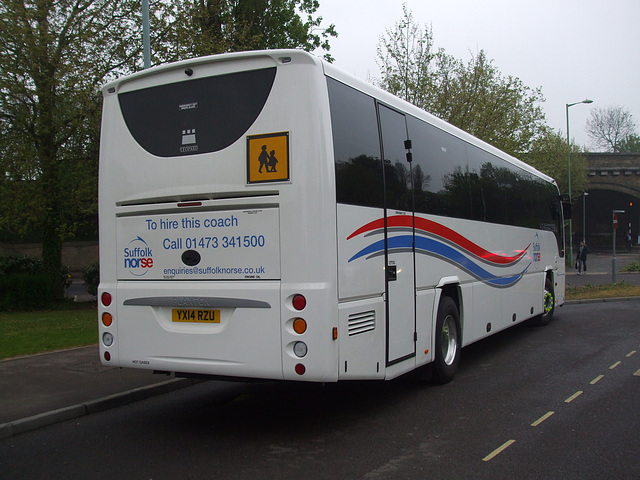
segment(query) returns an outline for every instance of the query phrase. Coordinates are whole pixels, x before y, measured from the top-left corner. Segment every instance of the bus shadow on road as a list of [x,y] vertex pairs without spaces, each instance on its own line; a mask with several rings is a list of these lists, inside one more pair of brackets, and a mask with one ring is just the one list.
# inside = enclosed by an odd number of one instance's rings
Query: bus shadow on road
[[274,382],[239,383],[218,381],[207,381],[186,389],[181,409],[162,413],[156,420],[166,428],[167,436],[173,436],[177,430],[185,433],[208,436],[215,433],[216,439],[236,443],[238,438],[290,438],[303,439],[313,431],[315,435],[351,429],[365,422],[375,421],[402,409],[418,404],[423,408],[430,404],[440,402],[443,395],[454,401],[457,395],[463,395],[473,378],[487,374],[491,377],[504,376],[505,365],[514,362],[509,359],[524,349],[539,349],[540,342],[546,342],[558,321],[557,317],[549,326],[540,329],[522,323],[463,348],[459,373],[450,385],[438,386],[418,379],[413,372],[390,381],[353,381],[332,383]]

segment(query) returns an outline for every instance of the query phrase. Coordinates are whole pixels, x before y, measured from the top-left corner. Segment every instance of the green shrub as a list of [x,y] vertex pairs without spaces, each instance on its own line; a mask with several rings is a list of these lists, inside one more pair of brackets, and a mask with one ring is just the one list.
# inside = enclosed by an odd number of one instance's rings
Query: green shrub
[[56,298],[55,293],[60,279],[41,273],[37,274],[31,273],[12,273],[8,274],[0,275],[0,311],[19,310],[31,310],[47,308]]
[[620,270],[622,271],[620,272],[640,272],[640,262],[636,261],[628,264]]
[[0,256],[0,275],[16,273],[21,274],[38,274],[44,272],[44,266],[41,258],[19,254],[14,254],[10,255]]
[[47,308],[58,299],[61,287],[69,276],[69,270],[67,266],[62,266],[60,275],[52,277],[44,272],[44,264],[41,258],[24,255],[14,255],[0,256],[0,311],[15,310],[29,310]]
[[95,262],[87,267],[83,272],[82,276],[84,281],[84,284],[87,288],[87,292],[92,295],[97,295],[97,289],[100,281],[99,262]]

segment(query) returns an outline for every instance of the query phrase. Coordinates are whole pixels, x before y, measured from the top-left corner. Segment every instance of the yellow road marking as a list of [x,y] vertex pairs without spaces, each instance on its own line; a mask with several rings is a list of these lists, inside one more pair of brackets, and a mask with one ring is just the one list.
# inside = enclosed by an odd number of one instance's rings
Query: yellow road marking
[[636,351],[634,350],[630,352],[626,355],[626,357],[630,357],[636,353]]
[[495,450],[485,457],[484,456],[483,461],[488,462],[514,443],[516,442],[513,439],[506,442]]
[[634,373],[634,376],[640,376],[640,369]]
[[530,425],[533,427],[535,427],[539,425],[555,413],[552,411],[550,411],[544,415],[537,420],[533,423]]
[[603,378],[604,378],[604,375],[599,375],[590,382],[591,385],[593,385],[595,384]]
[[608,368],[611,370],[613,370],[614,369],[621,364],[621,361],[619,361],[615,363]]
[[579,396],[584,392],[582,391],[578,391],[575,393],[570,397],[565,400],[565,403],[569,403],[576,399]]

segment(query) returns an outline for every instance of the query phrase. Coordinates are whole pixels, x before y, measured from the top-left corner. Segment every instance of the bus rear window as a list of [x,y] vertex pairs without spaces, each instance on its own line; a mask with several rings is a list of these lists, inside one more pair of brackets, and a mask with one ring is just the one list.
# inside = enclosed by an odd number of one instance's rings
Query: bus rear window
[[242,137],[258,117],[270,93],[276,74],[276,67],[178,82],[120,94],[119,99],[120,107],[128,129],[138,144],[148,152],[159,157],[171,157],[214,152],[224,149]]

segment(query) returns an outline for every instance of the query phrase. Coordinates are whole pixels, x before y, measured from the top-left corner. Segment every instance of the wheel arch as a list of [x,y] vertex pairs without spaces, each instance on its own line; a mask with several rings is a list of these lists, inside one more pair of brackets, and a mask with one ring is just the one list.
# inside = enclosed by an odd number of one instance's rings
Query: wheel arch
[[545,269],[545,281],[548,277],[553,283],[555,288],[555,277],[557,273],[552,266],[547,266]]
[[446,277],[441,279],[436,288],[436,298],[434,304],[434,318],[436,317],[440,302],[443,296],[450,297],[454,302],[458,310],[458,328],[460,339],[460,344],[464,346],[464,339],[463,337],[465,316],[464,315],[464,305],[460,282],[457,277]]
[[[555,281],[553,269],[547,269],[543,278],[543,289],[542,304],[543,312],[539,315],[530,319],[530,324],[534,326],[545,326],[550,322],[553,316],[557,301],[555,293],[556,282]],[[546,307],[547,297],[547,291],[550,292],[551,307],[549,312]]]
[[556,280],[557,271],[556,271],[551,267],[547,267],[545,270],[545,275],[543,281],[543,289],[546,288],[547,279],[550,283],[554,300],[554,308],[557,304],[556,289],[557,285]]

